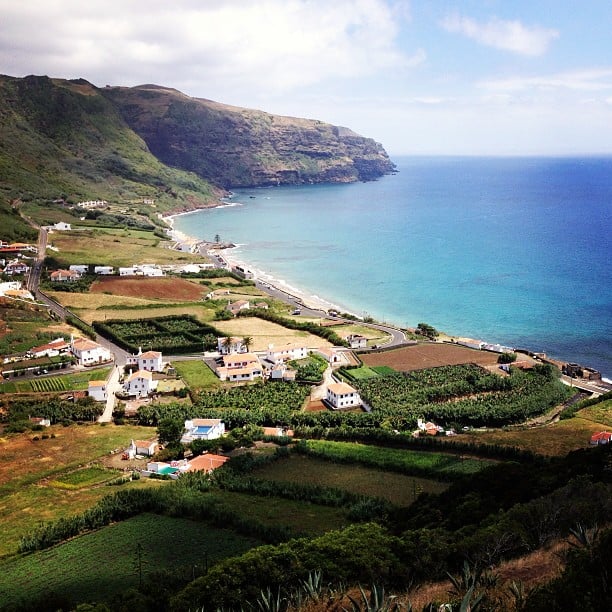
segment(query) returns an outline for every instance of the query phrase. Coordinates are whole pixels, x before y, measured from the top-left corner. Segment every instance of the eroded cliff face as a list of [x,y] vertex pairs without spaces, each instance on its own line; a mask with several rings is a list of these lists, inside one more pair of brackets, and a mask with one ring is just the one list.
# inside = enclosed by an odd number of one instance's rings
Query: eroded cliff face
[[265,112],[229,106],[207,100],[191,98],[177,91],[152,85],[130,88],[109,87],[100,91],[114,103],[128,125],[142,137],[153,154],[166,164],[190,171],[225,188],[251,186],[373,180],[394,170],[394,166],[382,146],[374,140],[360,136],[346,128],[338,127],[319,121],[271,115]]

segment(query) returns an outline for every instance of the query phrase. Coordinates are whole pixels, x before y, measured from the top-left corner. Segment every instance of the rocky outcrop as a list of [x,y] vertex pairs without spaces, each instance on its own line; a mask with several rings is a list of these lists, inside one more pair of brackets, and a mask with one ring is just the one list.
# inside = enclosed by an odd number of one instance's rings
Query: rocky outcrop
[[227,188],[236,187],[329,182],[346,182],[373,180],[395,169],[382,145],[373,140],[360,136],[346,128],[338,127],[320,121],[271,115],[265,112],[223,105],[209,100],[191,98],[175,90],[151,85],[130,88],[108,87],[100,91],[112,101],[126,122],[146,143],[153,154],[168,165],[191,171],[220,186]]

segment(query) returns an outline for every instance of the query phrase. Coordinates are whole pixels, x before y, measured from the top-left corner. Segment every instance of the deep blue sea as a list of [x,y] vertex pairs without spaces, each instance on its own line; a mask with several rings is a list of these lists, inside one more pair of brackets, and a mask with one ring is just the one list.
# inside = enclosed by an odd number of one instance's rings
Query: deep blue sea
[[407,157],[394,159],[399,171],[377,181],[364,183],[265,188],[237,191],[230,200],[235,205],[202,211],[175,218],[175,228],[195,238],[212,240],[217,233],[223,240],[241,244],[235,255],[254,269],[264,271],[309,294],[320,296],[348,311],[409,327],[424,321],[448,333],[530,349],[599,369],[607,377],[612,379],[612,158],[495,158]]

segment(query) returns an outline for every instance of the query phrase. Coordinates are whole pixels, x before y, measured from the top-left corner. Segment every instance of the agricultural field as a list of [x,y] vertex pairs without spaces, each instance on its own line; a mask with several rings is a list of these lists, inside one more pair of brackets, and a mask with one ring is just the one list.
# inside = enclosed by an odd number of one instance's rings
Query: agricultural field
[[343,338],[351,334],[364,336],[367,340],[367,346],[370,347],[383,344],[387,342],[391,339],[390,335],[377,329],[355,323],[345,325],[333,326],[334,331]]
[[409,371],[448,365],[456,365],[470,363],[486,366],[496,366],[498,354],[490,352],[477,350],[453,344],[431,343],[424,343],[379,353],[365,354],[361,356],[363,363],[368,366],[377,366],[386,365],[398,371]]
[[[457,440],[482,444],[496,444],[508,446],[512,446],[546,456],[563,456],[571,451],[588,447],[591,434],[611,428],[603,423],[598,423],[592,420],[577,416],[570,419],[560,421],[544,426],[525,428],[508,428],[501,430],[473,431],[460,435]],[[452,445],[452,438],[447,442]]]
[[420,451],[382,447],[346,442],[337,442],[318,440],[308,440],[306,444],[309,456],[313,456],[337,463],[356,463],[374,467],[378,469],[413,475],[423,475],[437,480],[450,481],[458,478],[476,473],[490,466],[490,461],[473,458],[466,458],[459,455],[427,451]]
[[51,244],[59,250],[53,256],[64,266],[75,264],[92,263],[117,267],[125,267],[130,265],[154,262],[158,264],[182,264],[198,262],[202,262],[203,257],[184,252],[171,250],[160,245],[169,246],[171,242],[162,240],[152,232],[133,230],[100,228],[75,231],[54,232],[50,238]]
[[561,404],[572,395],[572,391],[558,380],[555,370],[550,366],[540,366],[529,373],[513,368],[510,375],[502,377],[474,364],[453,365],[353,380],[361,396],[373,409],[373,414],[386,417],[393,428],[402,430],[414,426],[418,417],[435,421],[446,426],[450,424],[466,426],[500,426],[523,422]]
[[142,297],[130,297],[119,295],[83,293],[75,293],[59,291],[45,291],[49,296],[71,310],[88,310],[121,309],[125,308],[134,309],[140,307],[145,308],[155,306],[160,306],[159,301]]
[[612,400],[609,400],[581,409],[576,416],[593,422],[604,427],[601,429],[607,429],[612,428]]
[[375,366],[371,367],[365,366],[344,371],[344,376],[352,381],[362,380],[395,373],[395,371],[388,366]]
[[82,370],[80,372],[55,376],[45,376],[38,378],[31,378],[22,380],[16,379],[0,383],[0,393],[23,393],[58,392],[87,390],[89,380],[106,380],[110,372],[110,367]]
[[162,351],[168,353],[190,353],[199,352],[216,347],[216,338],[222,334],[209,325],[201,323],[192,317],[183,315],[154,318],[145,318],[131,321],[116,319],[95,322],[94,327],[97,332],[129,351],[135,352],[139,349]]
[[[92,424],[66,427],[55,425],[45,429],[43,433],[51,437],[33,441],[35,435],[40,438],[41,434],[24,433],[0,437],[0,523],[2,527],[2,537],[0,541],[0,556],[16,552],[19,537],[43,521],[48,521],[79,512],[92,506],[98,499],[112,492],[109,487],[85,488],[73,490],[64,490],[53,487],[49,483],[78,468],[107,456],[111,450],[126,447],[132,439],[148,439],[155,436],[155,429],[128,425],[121,426]],[[165,482],[144,479],[123,486],[136,487],[161,486]]]
[[215,327],[226,335],[241,337],[249,336],[253,338],[252,351],[265,351],[271,343],[277,348],[290,343],[299,343],[311,348],[330,347],[331,343],[319,337],[304,331],[291,330],[275,323],[254,317],[239,317],[226,321],[218,321],[214,323]]
[[101,484],[110,481],[117,477],[119,473],[105,468],[101,466],[94,465],[63,473],[54,479],[49,481],[49,486],[66,490],[76,490]]
[[218,388],[221,386],[221,382],[214,372],[210,368],[207,364],[200,360],[187,360],[183,361],[173,361],[171,366],[175,368],[177,373],[191,390],[198,391]]
[[177,302],[201,301],[207,290],[199,284],[185,279],[169,276],[156,278],[140,277],[112,277],[101,277],[92,283],[90,292],[96,294],[108,294],[136,298]]
[[240,554],[262,543],[258,540],[213,527],[201,522],[150,514],[143,514],[84,535],[50,549],[0,561],[0,606],[20,600],[24,593],[35,600],[53,592],[81,601],[87,601],[94,592],[98,600],[106,599],[127,588],[138,586],[141,569],[143,577],[159,568],[184,572],[190,577],[204,572],[206,568],[225,558]]
[[293,482],[341,489],[357,494],[383,498],[398,506],[409,506],[420,492],[439,493],[446,489],[448,485],[439,481],[390,472],[354,464],[343,464],[307,456],[295,455],[276,461],[254,470],[253,477],[284,482]]
[[233,512],[244,513],[246,518],[271,526],[286,526],[296,533],[301,533],[309,535],[318,535],[330,530],[339,529],[346,524],[346,517],[344,509],[340,508],[322,506],[302,501],[296,501],[287,499],[262,497],[236,492],[215,490],[209,493],[220,505],[225,506]]

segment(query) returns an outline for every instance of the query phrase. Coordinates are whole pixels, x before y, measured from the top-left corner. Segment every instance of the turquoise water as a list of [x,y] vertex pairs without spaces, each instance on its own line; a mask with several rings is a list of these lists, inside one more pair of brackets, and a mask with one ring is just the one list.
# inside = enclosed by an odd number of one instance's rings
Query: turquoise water
[[234,193],[232,205],[176,217],[175,228],[197,238],[212,240],[217,233],[225,240],[241,244],[233,256],[312,295],[321,296],[349,311],[408,326],[424,321],[446,332],[531,349],[600,369],[607,377],[612,377],[612,158],[397,158],[398,173],[373,182],[342,185],[319,185],[243,190]]

